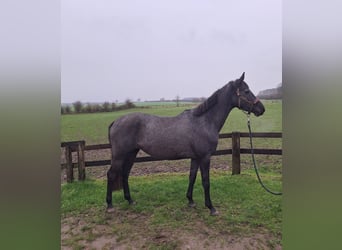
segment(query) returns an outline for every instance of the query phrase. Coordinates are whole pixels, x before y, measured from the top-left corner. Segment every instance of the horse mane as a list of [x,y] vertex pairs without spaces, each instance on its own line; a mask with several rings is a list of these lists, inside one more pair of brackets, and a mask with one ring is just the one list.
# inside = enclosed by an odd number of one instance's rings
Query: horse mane
[[222,93],[222,91],[227,85],[232,83],[234,81],[232,81],[230,82],[221,88],[217,90],[208,98],[203,102],[197,106],[197,107],[193,109],[193,114],[196,116],[200,116],[206,112],[210,109],[217,104],[218,100],[218,96],[221,91]]
[[216,104],[218,100],[218,96],[219,90],[218,90],[215,92],[208,98],[203,102],[197,106],[197,107],[193,109],[193,113],[195,116],[199,116],[206,112],[207,111]]

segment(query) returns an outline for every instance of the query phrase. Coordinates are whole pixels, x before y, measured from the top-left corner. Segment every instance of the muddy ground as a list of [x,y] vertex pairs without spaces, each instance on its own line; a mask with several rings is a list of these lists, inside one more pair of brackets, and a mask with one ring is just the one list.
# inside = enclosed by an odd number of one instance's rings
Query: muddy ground
[[230,249],[234,250],[257,249],[282,249],[279,241],[273,236],[261,229],[246,235],[242,235],[225,231],[217,231],[210,228],[200,221],[196,221],[189,231],[181,228],[173,230],[162,228],[147,228],[148,216],[143,214],[138,215],[125,211],[117,211],[112,214],[95,214],[90,212],[81,216],[73,216],[62,218],[61,237],[62,249],[117,249],[121,250],[128,249],[211,249]]

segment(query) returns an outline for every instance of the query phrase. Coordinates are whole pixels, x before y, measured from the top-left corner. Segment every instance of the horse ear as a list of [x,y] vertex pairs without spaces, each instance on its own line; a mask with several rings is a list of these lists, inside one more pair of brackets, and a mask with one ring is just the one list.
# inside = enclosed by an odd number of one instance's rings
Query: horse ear
[[240,82],[244,81],[245,73],[246,72],[243,72],[239,80],[239,82]]

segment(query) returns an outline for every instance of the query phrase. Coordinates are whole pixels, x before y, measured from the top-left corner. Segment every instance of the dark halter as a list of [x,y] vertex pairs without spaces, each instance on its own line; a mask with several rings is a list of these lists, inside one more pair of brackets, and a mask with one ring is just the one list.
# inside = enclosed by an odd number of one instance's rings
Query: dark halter
[[236,93],[238,97],[238,108],[241,109],[241,99],[249,104],[249,110],[247,111],[249,115],[250,114],[252,109],[254,105],[260,101],[259,98],[256,97],[254,101],[251,101],[249,100],[245,97],[241,95],[240,94],[239,87],[236,92]]

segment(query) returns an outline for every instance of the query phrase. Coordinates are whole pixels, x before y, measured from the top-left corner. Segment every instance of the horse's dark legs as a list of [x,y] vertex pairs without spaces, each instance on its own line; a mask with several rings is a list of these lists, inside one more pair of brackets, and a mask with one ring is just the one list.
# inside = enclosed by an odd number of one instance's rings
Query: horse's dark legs
[[193,190],[194,184],[196,180],[197,173],[198,171],[199,165],[197,161],[193,159],[191,159],[191,164],[189,178],[189,184],[187,192],[187,195],[186,195],[189,201],[189,207],[195,207],[195,204],[193,200]]
[[106,196],[107,208],[107,212],[112,212],[114,211],[112,201],[112,190],[113,182],[113,178],[111,177],[112,175],[109,170],[107,173],[107,192]]
[[133,204],[135,203],[132,199],[130,195],[130,193],[128,181],[129,175],[138,151],[138,150],[129,154],[124,163],[123,168],[123,184],[124,198],[130,203],[128,204]]
[[106,196],[107,208],[107,212],[113,212],[112,196],[112,192],[115,186],[116,186],[118,190],[121,185],[120,183],[116,183],[121,181],[121,170],[123,162],[122,160],[117,160],[112,157],[111,166],[107,173],[107,192]]
[[213,206],[210,197],[210,180],[209,176],[210,164],[210,157],[206,157],[202,159],[200,163],[200,167],[202,180],[202,184],[204,189],[205,199],[205,204],[210,210],[210,214],[213,215],[217,215],[218,213],[214,207]]

